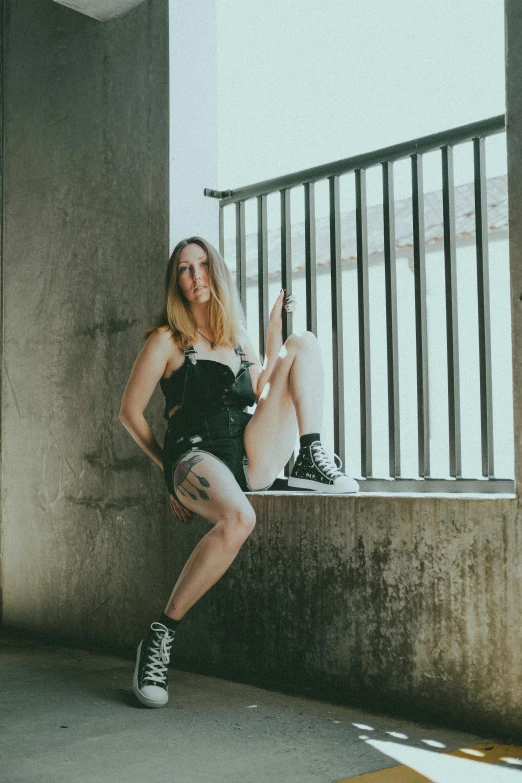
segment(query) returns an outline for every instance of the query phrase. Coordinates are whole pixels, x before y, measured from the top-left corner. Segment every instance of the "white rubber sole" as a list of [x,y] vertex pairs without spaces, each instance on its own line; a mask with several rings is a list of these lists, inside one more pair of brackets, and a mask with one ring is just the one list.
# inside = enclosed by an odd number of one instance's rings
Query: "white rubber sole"
[[288,480],[288,486],[298,488],[313,490],[317,492],[332,494],[356,494],[359,490],[359,484],[354,480],[352,480],[354,485],[355,485],[353,489],[343,489],[338,486],[326,484],[321,484],[309,479],[301,479],[289,477]]
[[[164,699],[158,700],[149,698],[140,692],[138,685],[138,671],[141,652],[142,641],[140,643],[138,648],[133,680],[133,692],[137,699],[144,705],[151,708],[160,708],[166,706],[168,702],[168,695],[167,691],[164,691],[165,695]],[[158,688],[158,690],[164,690],[159,688]]]

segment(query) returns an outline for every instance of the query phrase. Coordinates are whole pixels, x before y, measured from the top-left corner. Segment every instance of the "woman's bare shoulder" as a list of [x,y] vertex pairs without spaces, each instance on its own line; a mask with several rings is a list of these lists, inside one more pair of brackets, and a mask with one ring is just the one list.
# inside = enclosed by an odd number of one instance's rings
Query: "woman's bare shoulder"
[[246,341],[250,339],[250,337],[247,331],[245,326],[242,324],[238,327],[237,335],[239,343],[240,342]]
[[171,345],[175,346],[177,345],[173,337],[173,331],[169,325],[162,325],[152,330],[147,337],[147,342],[159,348]]
[[238,331],[238,341],[242,344],[244,343],[253,346],[252,339],[250,335],[245,326],[242,325]]
[[168,325],[163,325],[158,327],[150,334],[167,335],[170,337],[173,335],[173,331],[171,327]]
[[169,327],[161,326],[150,331],[144,343],[144,349],[148,352],[160,353],[168,350],[169,343],[175,345],[174,341],[171,337],[172,332]]
[[169,375],[183,363],[184,359],[184,353],[173,337],[173,331],[171,327],[167,325],[162,325],[151,332],[147,340],[151,342],[151,349],[159,352],[164,356],[166,363],[164,377]]
[[241,326],[238,332],[238,340],[244,351],[249,361],[257,363],[259,362],[259,358],[256,351],[249,334],[244,326]]

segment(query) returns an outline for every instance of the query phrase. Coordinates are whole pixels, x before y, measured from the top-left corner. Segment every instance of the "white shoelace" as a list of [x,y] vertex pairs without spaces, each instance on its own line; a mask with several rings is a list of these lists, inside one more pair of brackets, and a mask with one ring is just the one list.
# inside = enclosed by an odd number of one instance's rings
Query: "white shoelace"
[[150,626],[154,633],[151,643],[147,651],[147,661],[144,668],[144,674],[143,679],[150,680],[157,682],[163,682],[165,678],[168,664],[170,659],[170,651],[174,638],[174,633],[161,624],[155,622]]
[[334,454],[334,460],[339,460],[339,464],[332,464],[331,460],[325,452],[320,440],[311,444],[311,450],[313,459],[316,465],[328,478],[333,479],[345,475],[341,472],[342,462],[338,455]]

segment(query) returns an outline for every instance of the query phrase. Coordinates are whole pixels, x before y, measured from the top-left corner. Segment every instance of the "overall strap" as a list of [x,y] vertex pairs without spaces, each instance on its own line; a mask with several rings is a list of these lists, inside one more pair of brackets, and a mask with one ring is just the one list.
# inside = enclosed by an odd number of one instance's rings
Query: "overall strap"
[[180,406],[182,408],[185,401],[187,383],[187,379],[189,374],[190,368],[195,366],[197,362],[196,357],[197,352],[193,346],[189,346],[189,348],[184,351],[185,361],[185,376],[182,395],[182,398]]
[[240,356],[242,360],[241,365],[241,370],[246,369],[254,364],[254,363],[247,360],[246,359],[246,355],[244,352],[240,343],[238,343],[235,348],[235,352]]

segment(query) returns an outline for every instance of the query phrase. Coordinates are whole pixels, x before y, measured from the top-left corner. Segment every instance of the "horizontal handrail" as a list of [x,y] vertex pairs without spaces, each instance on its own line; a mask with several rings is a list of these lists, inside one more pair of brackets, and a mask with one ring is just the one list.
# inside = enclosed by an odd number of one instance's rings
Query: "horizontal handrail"
[[357,169],[363,169],[380,164],[385,161],[392,162],[414,154],[418,155],[439,149],[443,146],[451,146],[469,141],[475,138],[502,132],[505,128],[505,115],[502,114],[488,119],[422,137],[395,145],[306,169],[283,176],[266,180],[232,190],[221,191],[205,188],[204,195],[220,199],[221,206],[301,185],[307,182],[314,182],[332,176],[337,176],[351,172]]

